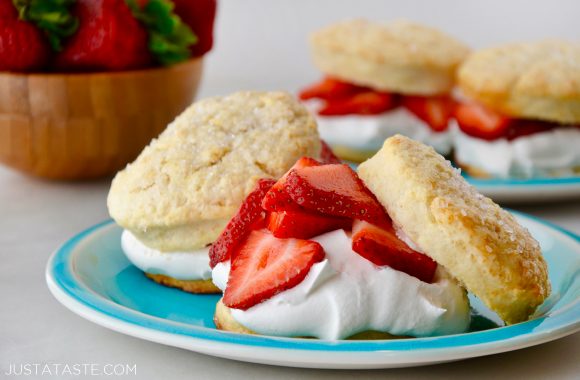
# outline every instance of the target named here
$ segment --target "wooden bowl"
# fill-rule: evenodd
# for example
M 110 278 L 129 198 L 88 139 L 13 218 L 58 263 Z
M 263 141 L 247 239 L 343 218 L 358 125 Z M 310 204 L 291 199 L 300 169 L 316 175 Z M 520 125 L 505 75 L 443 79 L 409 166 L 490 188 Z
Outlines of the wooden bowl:
M 32 74 L 0 73 L 0 162 L 26 173 L 50 179 L 85 179 L 106 176 L 114 173 L 136 158 L 142 149 L 155 137 L 185 108 L 193 101 L 201 77 L 202 63 L 201 57 L 168 67 L 112 73 L 46 74 Z

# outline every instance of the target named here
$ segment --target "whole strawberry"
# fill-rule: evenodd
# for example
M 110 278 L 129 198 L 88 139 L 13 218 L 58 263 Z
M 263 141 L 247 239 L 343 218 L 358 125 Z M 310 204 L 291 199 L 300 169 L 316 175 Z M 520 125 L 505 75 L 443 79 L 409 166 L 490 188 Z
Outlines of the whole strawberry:
M 79 26 L 77 31 L 66 43 L 63 49 L 57 56 L 55 60 L 55 65 L 59 70 L 76 71 L 95 71 L 102 70 L 109 71 L 142 68 L 150 65 L 152 61 L 152 56 L 148 48 L 148 33 L 144 26 L 135 18 L 125 0 L 77 0 L 72 12 L 79 18 Z
M 175 12 L 192 30 L 198 39 L 197 43 L 193 45 L 190 49 L 194 57 L 200 56 L 211 50 L 213 43 L 213 28 L 217 4 L 217 0 L 172 0 L 175 5 Z
M 14 19 L 18 17 L 18 13 L 11 0 L 0 0 L 0 20 Z
M 18 13 L 11 0 L 0 0 L 0 71 L 11 71 L 26 72 L 40 69 L 46 65 L 49 59 L 50 49 L 48 42 L 43 33 L 34 25 L 30 23 L 19 19 Z

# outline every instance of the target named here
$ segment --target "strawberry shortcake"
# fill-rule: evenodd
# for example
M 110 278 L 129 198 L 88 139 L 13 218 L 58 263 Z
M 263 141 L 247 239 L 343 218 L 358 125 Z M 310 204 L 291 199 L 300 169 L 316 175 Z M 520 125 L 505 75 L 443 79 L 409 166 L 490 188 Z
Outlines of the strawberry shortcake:
M 466 183 L 454 168 L 430 147 L 398 135 L 386 140 L 382 149 L 371 159 L 360 165 L 357 175 L 348 165 L 337 163 L 326 164 L 310 158 L 303 157 L 279 180 L 261 179 L 210 249 L 213 282 L 225 293 L 216 308 L 215 323 L 219 329 L 245 333 L 292 337 L 314 337 L 322 339 L 371 338 L 397 336 L 425 337 L 466 332 L 470 324 L 470 308 L 466 291 L 472 292 L 509 324 L 527 320 L 550 292 L 546 266 L 538 244 L 512 216 Z
M 321 136 L 331 144 L 340 157 L 359 162 L 371 156 L 380 148 L 385 138 L 399 133 L 431 145 L 442 154 L 449 154 L 452 146 L 452 139 L 448 128 L 454 103 L 450 95 L 453 88 L 456 68 L 468 54 L 468 48 L 460 42 L 436 29 L 406 21 L 398 21 L 387 24 L 381 24 L 363 20 L 354 20 L 334 24 L 314 33 L 310 40 L 313 63 L 327 76 L 324 80 L 302 90 L 299 96 L 317 116 Z
M 108 206 L 111 216 L 123 228 L 122 247 L 128 259 L 154 281 L 195 293 L 213 293 L 221 291 L 212 283 L 208 255 L 209 245 L 214 242 L 244 199 L 260 178 L 279 178 L 303 155 L 321 156 L 321 144 L 314 119 L 301 104 L 288 93 L 278 92 L 240 92 L 227 96 L 204 99 L 189 107 L 130 164 L 114 177 L 108 197 Z
M 458 85 L 466 99 L 458 105 L 455 113 L 459 128 L 455 140 L 455 161 L 472 176 L 483 177 L 516 177 L 523 178 L 580 175 L 580 44 L 561 41 L 542 41 L 544 42 L 510 44 L 481 50 L 469 57 L 459 70 Z

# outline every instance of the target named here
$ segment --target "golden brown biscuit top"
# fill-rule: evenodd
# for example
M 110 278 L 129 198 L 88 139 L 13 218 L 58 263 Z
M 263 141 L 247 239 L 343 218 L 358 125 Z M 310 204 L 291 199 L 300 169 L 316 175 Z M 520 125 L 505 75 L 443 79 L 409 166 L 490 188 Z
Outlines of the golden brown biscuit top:
M 311 37 L 312 47 L 321 46 L 347 54 L 359 56 L 363 60 L 369 60 L 391 64 L 424 66 L 447 69 L 458 65 L 468 53 L 469 49 L 459 41 L 436 29 L 404 20 L 400 20 L 385 24 L 374 23 L 366 20 L 357 19 L 334 24 L 314 33 Z
M 529 43 L 515 43 L 481 50 L 472 54 L 461 66 L 458 75 L 459 86 L 465 89 L 470 96 L 477 99 L 480 95 L 484 97 L 495 96 L 500 98 L 518 94 L 533 97 L 576 98 L 580 96 L 580 44 L 563 41 L 553 40 Z
M 154 226 L 177 227 L 205 220 L 230 219 L 258 179 L 266 177 L 275 178 L 280 177 L 302 156 L 319 156 L 320 143 L 315 120 L 291 94 L 280 92 L 239 92 L 228 96 L 209 98 L 196 102 L 175 119 L 161 135 L 147 146 L 136 160 L 118 173 L 113 181 L 108 198 L 108 207 L 111 215 L 122 227 L 144 231 Z
M 543 258 L 539 244 L 525 228 L 519 224 L 515 217 L 488 198 L 480 194 L 462 178 L 461 174 L 430 147 L 402 136 L 397 135 L 386 140 L 383 147 L 374 157 L 359 165 L 358 174 L 387 210 L 393 220 L 418 247 L 445 268 L 471 292 L 480 298 L 506 322 L 514 323 L 526 320 L 550 293 L 547 266 Z

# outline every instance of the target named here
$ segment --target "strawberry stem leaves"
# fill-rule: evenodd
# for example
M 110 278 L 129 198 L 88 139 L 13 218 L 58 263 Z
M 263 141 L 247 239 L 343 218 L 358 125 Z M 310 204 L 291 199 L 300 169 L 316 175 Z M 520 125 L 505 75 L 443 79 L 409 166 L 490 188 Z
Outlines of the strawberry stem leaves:
M 188 26 L 173 11 L 174 6 L 172 2 L 167 0 L 150 0 L 141 8 L 136 0 L 126 0 L 134 15 L 147 29 L 149 34 L 149 49 L 159 63 L 166 65 L 174 64 L 187 59 L 191 57 L 190 47 L 199 41 L 197 37 Z
M 14 5 L 18 11 L 20 19 L 34 24 L 44 32 L 53 50 L 59 52 L 62 48 L 62 40 L 74 34 L 78 28 L 79 24 L 78 18 L 73 15 L 70 10 L 71 6 L 75 3 L 75 0 L 53 0 L 49 1 L 43 0 L 13 0 Z

